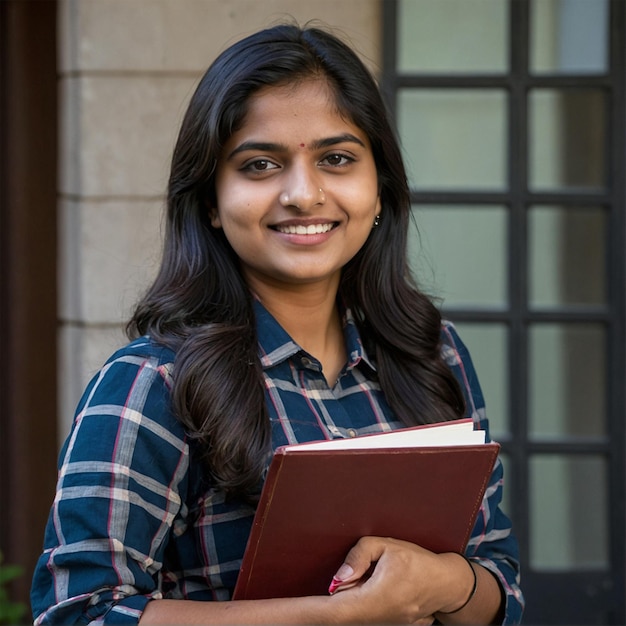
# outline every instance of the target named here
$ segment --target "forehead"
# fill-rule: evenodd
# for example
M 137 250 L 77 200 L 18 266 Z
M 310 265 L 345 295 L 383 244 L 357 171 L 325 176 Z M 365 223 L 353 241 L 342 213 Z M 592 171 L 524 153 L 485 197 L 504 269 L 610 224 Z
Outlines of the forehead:
M 302 136 L 321 131 L 325 128 L 344 129 L 349 128 L 354 133 L 357 129 L 360 136 L 367 140 L 365 133 L 355 125 L 348 114 L 340 108 L 334 91 L 325 78 L 310 78 L 292 83 L 263 87 L 249 98 L 246 112 L 241 123 L 231 137 L 232 139 L 243 134 L 258 133 L 294 132 Z
M 266 98 L 297 98 L 301 95 L 327 101 L 328 105 L 337 108 L 337 102 L 335 92 L 328 79 L 323 76 L 299 77 L 290 82 L 284 82 L 273 85 L 269 85 L 262 87 L 253 93 L 250 99 L 251 103 L 255 100 Z

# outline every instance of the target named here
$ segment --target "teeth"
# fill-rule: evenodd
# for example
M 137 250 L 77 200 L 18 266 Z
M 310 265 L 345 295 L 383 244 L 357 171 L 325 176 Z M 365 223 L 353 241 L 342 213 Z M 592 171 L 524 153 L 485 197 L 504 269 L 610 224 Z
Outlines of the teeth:
M 327 232 L 332 229 L 333 225 L 330 223 L 325 224 L 318 224 L 306 226 L 302 225 L 295 225 L 277 226 L 276 228 L 279 232 L 287 234 L 308 235 L 319 234 Z

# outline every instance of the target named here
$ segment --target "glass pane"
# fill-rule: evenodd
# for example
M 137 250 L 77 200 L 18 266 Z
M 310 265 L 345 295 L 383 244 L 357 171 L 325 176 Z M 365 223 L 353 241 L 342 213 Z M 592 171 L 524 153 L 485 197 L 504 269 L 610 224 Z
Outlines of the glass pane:
M 606 272 L 605 263 L 607 243 L 606 238 L 606 215 L 601 208 L 592 208 L 535 206 L 530 210 L 528 227 L 529 247 L 529 300 L 533 307 L 551 307 L 573 305 L 603 305 L 606 301 Z
M 605 73 L 608 68 L 608 19 L 609 11 L 608 0 L 532 0 L 531 6 L 530 45 L 530 65 L 532 73 L 545 73 L 592 74 Z
M 400 135 L 404 149 L 409 179 L 414 189 L 475 189 L 501 190 L 505 188 L 507 179 L 506 167 L 507 127 L 506 94 L 500 90 L 456 89 L 406 89 L 398 91 L 398 118 Z
M 508 3 L 501 0 L 401 0 L 398 5 L 398 71 L 409 73 L 458 73 L 463 72 L 486 73 L 502 73 L 508 70 Z
M 598 324 L 587 323 L 565 324 L 536 324 L 530 328 L 529 341 L 530 392 L 529 401 L 529 425 L 531 438 L 544 438 L 568 436 L 575 437 L 579 436 L 600 437 L 606 433 L 606 349 L 605 328 Z
M 489 420 L 490 432 L 491 437 L 496 440 L 509 433 L 508 394 L 508 334 L 506 325 L 498 323 L 455 323 L 458 333 L 469 350 L 484 395 L 486 406 L 486 413 Z
M 538 89 L 531 92 L 529 98 L 529 121 L 530 143 L 529 158 L 530 188 L 535 189 L 584 188 L 602 188 L 605 184 L 606 108 L 605 95 L 599 90 L 566 90 Z
M 570 456 L 545 455 L 531 457 L 530 464 L 530 562 L 533 569 L 542 570 L 607 569 L 608 565 L 607 472 L 605 459 L 601 457 L 576 455 Z
M 426 291 L 443 300 L 446 307 L 505 308 L 507 301 L 507 213 L 505 207 L 455 206 L 414 206 L 415 224 L 411 224 L 409 235 L 409 251 L 411 268 L 420 284 Z

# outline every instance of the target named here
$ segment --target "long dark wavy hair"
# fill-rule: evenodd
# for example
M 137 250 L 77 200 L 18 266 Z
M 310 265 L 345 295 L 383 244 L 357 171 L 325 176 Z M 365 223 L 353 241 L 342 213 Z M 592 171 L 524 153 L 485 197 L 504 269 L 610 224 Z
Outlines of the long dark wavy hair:
M 257 486 L 271 448 L 270 425 L 265 406 L 263 377 L 260 365 L 251 294 L 239 269 L 238 259 L 221 230 L 210 226 L 209 209 L 215 205 L 215 170 L 224 144 L 245 120 L 250 96 L 263 87 L 291 84 L 313 77 L 325 77 L 334 95 L 339 112 L 367 134 L 376 163 L 382 208 L 380 225 L 373 230 L 362 248 L 343 270 L 338 294 L 352 311 L 369 352 L 376 361 L 380 385 L 395 415 L 407 426 L 462 417 L 465 403 L 457 382 L 440 355 L 441 316 L 429 298 L 418 289 L 409 272 L 406 249 L 410 214 L 409 190 L 401 154 L 376 83 L 352 49 L 332 34 L 317 28 L 283 24 L 256 33 L 225 49 L 203 76 L 186 111 L 173 155 L 167 198 L 167 220 L 162 262 L 156 279 L 137 307 L 127 329 L 130 338 L 145 334 L 176 351 L 172 397 L 174 412 L 192 436 L 196 438 L 215 485 L 232 495 L 245 495 Z

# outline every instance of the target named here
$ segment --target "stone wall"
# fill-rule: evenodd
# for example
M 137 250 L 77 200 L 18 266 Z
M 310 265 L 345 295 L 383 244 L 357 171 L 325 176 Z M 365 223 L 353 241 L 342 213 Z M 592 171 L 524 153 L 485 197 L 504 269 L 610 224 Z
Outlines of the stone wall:
M 60 438 L 65 438 L 82 389 L 107 356 L 125 341 L 123 327 L 135 301 L 154 275 L 160 252 L 163 199 L 172 147 L 185 106 L 201 74 L 223 48 L 244 35 L 284 19 L 295 19 L 301 24 L 314 18 L 342 33 L 357 48 L 373 71 L 377 73 L 381 55 L 381 12 L 379 0 L 134 0 L 61 0 L 59 6 L 60 169 L 59 174 L 59 392 Z

